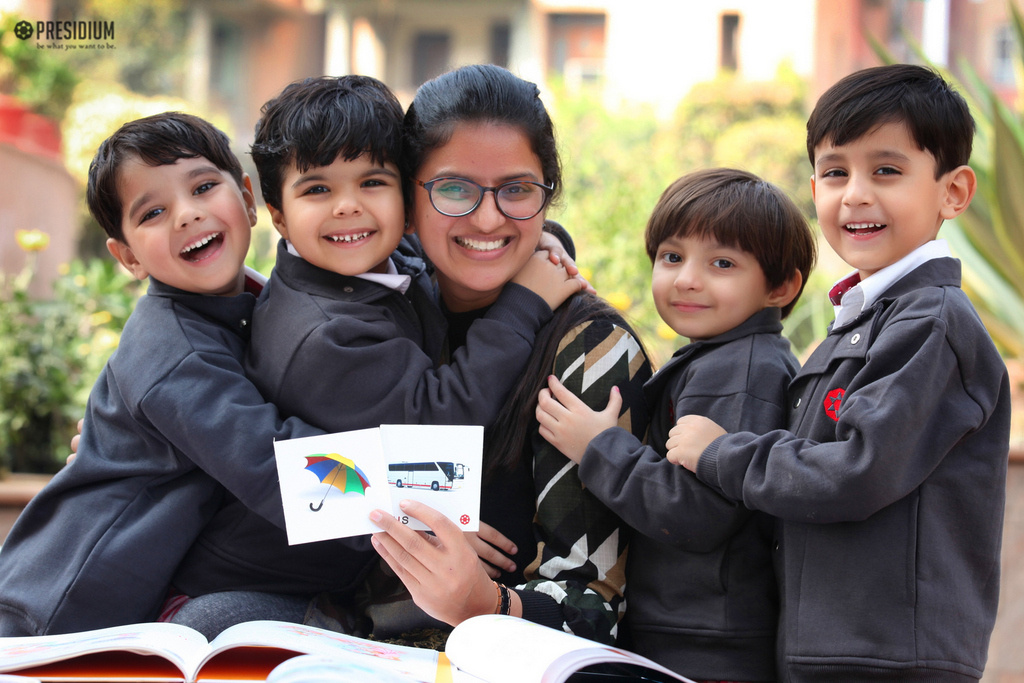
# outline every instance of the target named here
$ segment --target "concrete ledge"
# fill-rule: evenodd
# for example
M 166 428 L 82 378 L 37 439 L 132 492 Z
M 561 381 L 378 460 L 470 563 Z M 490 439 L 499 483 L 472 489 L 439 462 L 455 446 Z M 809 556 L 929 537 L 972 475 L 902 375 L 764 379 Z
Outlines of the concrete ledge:
M 0 479 L 0 507 L 23 507 L 51 480 L 51 475 L 29 474 L 14 473 Z

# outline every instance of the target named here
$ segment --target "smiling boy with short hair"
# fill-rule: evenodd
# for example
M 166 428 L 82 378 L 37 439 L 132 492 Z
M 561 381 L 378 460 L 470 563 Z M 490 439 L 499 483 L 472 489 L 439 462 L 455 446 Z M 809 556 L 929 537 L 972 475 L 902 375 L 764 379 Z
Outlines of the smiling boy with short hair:
M 272 440 L 321 434 L 294 418 L 283 422 L 244 374 L 243 363 L 255 301 L 243 265 L 256 215 L 252 187 L 223 133 L 201 118 L 181 113 L 164 113 L 126 123 L 101 145 L 90 167 L 87 194 L 90 209 L 108 235 L 108 251 L 139 279 L 150 278 L 148 293 L 138 302 L 123 331 L 120 342 L 90 393 L 76 460 L 59 472 L 19 517 L 0 554 L 0 636 L 65 633 L 153 620 L 171 589 L 172 573 L 221 502 L 225 486 L 269 522 L 284 526 Z
M 816 348 L 792 383 L 789 428 L 762 435 L 730 433 L 700 416 L 682 416 L 669 441 L 669 457 L 730 498 L 779 518 L 774 554 L 782 601 L 778 648 L 781 681 L 862 680 L 971 681 L 982 677 L 998 602 L 999 564 L 1010 418 L 1007 370 L 960 284 L 960 265 L 936 236 L 942 223 L 963 213 L 975 193 L 976 176 L 968 165 L 975 124 L 964 101 L 937 73 L 919 66 L 893 65 L 860 71 L 839 81 L 822 96 L 808 122 L 808 151 L 814 170 L 812 185 L 822 233 L 836 252 L 857 271 L 837 283 L 830 295 L 838 313 L 826 339 Z

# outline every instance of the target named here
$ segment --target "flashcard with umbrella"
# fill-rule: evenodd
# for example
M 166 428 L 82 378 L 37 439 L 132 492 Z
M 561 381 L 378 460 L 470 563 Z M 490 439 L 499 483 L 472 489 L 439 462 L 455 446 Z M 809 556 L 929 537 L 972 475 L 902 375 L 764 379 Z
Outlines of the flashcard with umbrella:
M 373 533 L 380 530 L 369 521 L 369 514 L 375 509 L 391 510 L 392 506 L 388 489 L 386 467 L 378 429 L 370 429 L 280 441 L 274 443 L 288 542 L 295 544 Z

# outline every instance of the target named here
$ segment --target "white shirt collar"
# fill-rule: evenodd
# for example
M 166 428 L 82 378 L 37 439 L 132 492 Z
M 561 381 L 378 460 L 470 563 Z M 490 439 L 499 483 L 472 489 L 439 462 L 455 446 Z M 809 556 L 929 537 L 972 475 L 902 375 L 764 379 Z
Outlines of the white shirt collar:
M 841 327 L 855 318 L 872 305 L 889 287 L 911 271 L 928 261 L 953 256 L 945 239 L 937 239 L 928 242 L 914 250 L 898 261 L 878 271 L 862 280 L 843 295 L 840 305 L 834 306 L 835 318 L 833 329 Z M 837 283 L 849 276 L 840 279 Z
M 355 277 L 377 283 L 397 291 L 403 294 L 407 291 L 411 283 L 411 276 L 399 274 L 393 260 L 389 257 L 387 261 L 387 273 L 364 273 L 353 276 Z M 288 253 L 299 258 L 303 258 L 294 248 L 290 240 L 285 240 Z

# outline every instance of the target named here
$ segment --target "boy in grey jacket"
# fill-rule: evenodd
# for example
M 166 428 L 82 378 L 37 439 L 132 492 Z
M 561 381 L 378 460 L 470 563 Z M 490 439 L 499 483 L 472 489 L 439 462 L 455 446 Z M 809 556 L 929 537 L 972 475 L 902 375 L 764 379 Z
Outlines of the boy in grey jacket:
M 682 177 L 665 190 L 649 221 L 644 241 L 653 264 L 652 291 L 659 314 L 672 329 L 691 340 L 643 386 L 652 413 L 648 447 L 615 424 L 620 402 L 614 393 L 602 414 L 591 410 L 553 378 L 541 393 L 537 413 L 542 435 L 580 466 L 580 478 L 591 491 L 637 531 L 629 547 L 626 623 L 632 649 L 696 680 L 774 681 L 774 653 L 778 603 L 770 552 L 771 518 L 724 497 L 687 471 L 665 460 L 666 442 L 678 414 L 699 413 L 737 430 L 764 433 L 786 425 L 786 387 L 799 367 L 782 332 L 781 321 L 794 306 L 815 260 L 815 241 L 805 218 L 783 191 L 744 171 L 712 168 Z
M 284 526 L 272 444 L 275 439 L 322 434 L 294 418 L 282 421 L 245 375 L 242 366 L 259 285 L 246 277 L 243 266 L 256 213 L 252 188 L 224 134 L 198 117 L 169 112 L 125 124 L 101 145 L 90 167 L 87 197 L 92 212 L 109 236 L 107 246 L 112 255 L 138 278 L 150 277 L 149 293 L 138 302 L 122 333 L 119 346 L 102 371 L 90 395 L 76 460 L 57 474 L 23 511 L 0 553 L 0 636 L 64 633 L 153 620 L 170 589 L 172 572 L 219 505 L 225 487 L 272 523 Z M 351 577 L 366 564 L 336 565 L 337 574 Z
M 942 222 L 963 213 L 975 193 L 977 177 L 968 165 L 975 126 L 965 101 L 936 73 L 920 66 L 894 65 L 860 71 L 839 81 L 822 96 L 808 122 L 808 152 L 814 168 L 812 188 L 822 233 L 836 252 L 856 271 L 832 288 L 836 317 L 826 338 L 815 350 L 792 383 L 788 429 L 761 435 L 721 428 L 702 416 L 683 416 L 673 431 L 668 456 L 731 499 L 779 518 L 774 557 L 780 588 L 779 668 L 782 681 L 858 680 L 971 681 L 981 678 L 996 613 L 1010 417 L 1009 385 L 1005 366 L 960 285 L 960 265 L 937 234 Z

